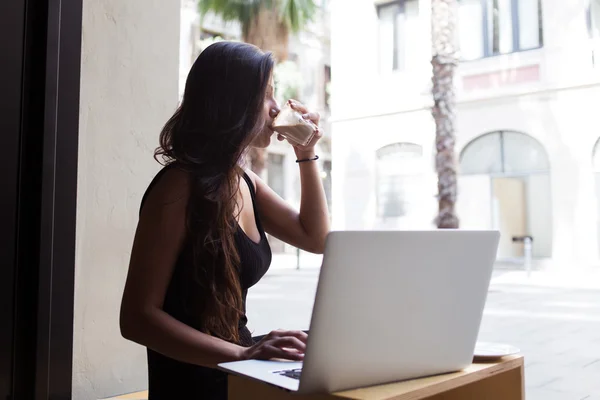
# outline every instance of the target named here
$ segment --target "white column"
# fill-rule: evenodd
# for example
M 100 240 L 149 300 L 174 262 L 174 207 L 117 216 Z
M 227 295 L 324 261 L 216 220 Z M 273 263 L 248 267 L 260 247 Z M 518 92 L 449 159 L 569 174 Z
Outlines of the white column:
M 147 387 L 145 349 L 121 338 L 118 325 L 119 309 L 141 197 L 159 166 L 153 159 L 153 151 L 157 147 L 159 131 L 178 105 L 178 64 L 180 1 L 134 0 L 84 1 L 83 12 L 83 26 L 79 149 L 74 327 L 73 398 L 83 400 L 103 398 Z

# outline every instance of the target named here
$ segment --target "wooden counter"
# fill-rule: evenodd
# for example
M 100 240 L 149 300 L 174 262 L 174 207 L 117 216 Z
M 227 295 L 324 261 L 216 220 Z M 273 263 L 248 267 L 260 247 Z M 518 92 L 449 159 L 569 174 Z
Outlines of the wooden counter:
M 519 355 L 504 358 L 498 361 L 486 363 L 475 363 L 463 371 L 459 372 L 352 390 L 330 394 L 310 395 L 298 395 L 270 385 L 238 376 L 229 376 L 229 400 L 339 400 L 343 399 L 364 400 L 479 400 L 524 400 L 524 366 L 523 357 Z

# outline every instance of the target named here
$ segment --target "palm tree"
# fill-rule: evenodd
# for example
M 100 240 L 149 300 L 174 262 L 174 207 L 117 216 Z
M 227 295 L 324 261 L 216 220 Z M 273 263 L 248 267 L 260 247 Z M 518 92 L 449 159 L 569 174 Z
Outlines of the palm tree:
M 437 228 L 446 229 L 458 228 L 459 221 L 455 211 L 455 206 L 457 195 L 457 168 L 454 149 L 455 143 L 455 96 L 453 83 L 455 70 L 457 65 L 455 32 L 456 20 L 457 0 L 432 0 L 432 59 L 433 75 L 432 80 L 433 86 L 432 91 L 434 103 L 432 113 L 436 126 L 436 168 L 438 176 L 438 214 L 436 220 Z
M 288 49 L 290 33 L 295 33 L 304 28 L 311 20 L 315 14 L 317 8 L 313 0 L 198 0 L 199 11 L 201 15 L 211 12 L 220 17 L 226 22 L 235 21 L 241 23 L 242 41 L 253 44 L 266 51 L 271 51 L 278 62 L 284 62 L 288 57 Z M 251 168 L 258 175 L 262 174 L 267 160 L 266 149 L 252 149 L 249 155 Z

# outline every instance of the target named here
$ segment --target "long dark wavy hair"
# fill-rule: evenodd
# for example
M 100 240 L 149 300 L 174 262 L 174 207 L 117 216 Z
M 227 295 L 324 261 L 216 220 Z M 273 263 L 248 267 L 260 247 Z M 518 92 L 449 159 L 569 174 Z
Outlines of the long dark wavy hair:
M 209 46 L 199 55 L 188 75 L 182 102 L 174 114 L 165 125 L 160 135 L 160 146 L 155 153 L 155 158 L 166 165 L 174 163 L 189 174 L 191 180 L 186 219 L 187 233 L 187 245 L 193 248 L 193 262 L 186 267 L 183 278 L 192 284 L 194 293 L 193 308 L 198 317 L 199 329 L 206 333 L 233 342 L 240 343 L 239 322 L 243 309 L 241 289 L 239 279 L 239 256 L 235 244 L 237 196 L 241 171 L 239 165 L 253 139 L 261 130 L 265 123 L 262 111 L 267 87 L 273 70 L 274 61 L 270 53 L 264 53 L 252 45 L 234 42 L 218 42 Z

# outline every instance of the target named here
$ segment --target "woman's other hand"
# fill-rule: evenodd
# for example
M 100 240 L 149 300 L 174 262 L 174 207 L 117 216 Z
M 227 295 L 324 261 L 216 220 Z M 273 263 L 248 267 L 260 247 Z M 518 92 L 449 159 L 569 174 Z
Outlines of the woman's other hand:
M 275 330 L 266 335 L 258 342 L 252 346 L 244 349 L 242 355 L 241 359 L 250 359 L 267 360 L 275 358 L 296 361 L 302 361 L 304 357 L 304 353 L 306 348 L 307 334 L 302 331 L 293 331 Z

